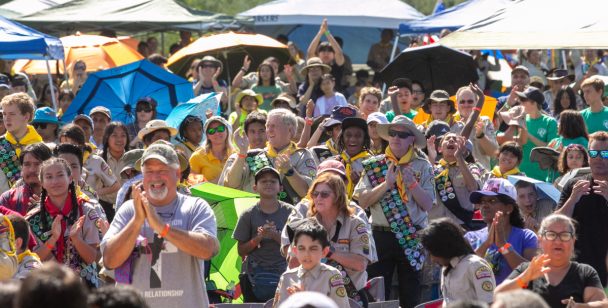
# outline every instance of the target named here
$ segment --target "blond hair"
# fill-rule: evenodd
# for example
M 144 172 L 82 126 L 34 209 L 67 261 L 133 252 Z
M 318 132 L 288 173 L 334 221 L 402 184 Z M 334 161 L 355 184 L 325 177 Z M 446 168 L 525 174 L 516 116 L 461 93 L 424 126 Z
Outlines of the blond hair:
M 4 109 L 8 106 L 13 105 L 17 106 L 22 115 L 29 114 L 29 118 L 28 122 L 30 122 L 33 118 L 35 107 L 34 101 L 28 94 L 24 93 L 15 93 L 5 96 L 0 102 L 0 106 Z

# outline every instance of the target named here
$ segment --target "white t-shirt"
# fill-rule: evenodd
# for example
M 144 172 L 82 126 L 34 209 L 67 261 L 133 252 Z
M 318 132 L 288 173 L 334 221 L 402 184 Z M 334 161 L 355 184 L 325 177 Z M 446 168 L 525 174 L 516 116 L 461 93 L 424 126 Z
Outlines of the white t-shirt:
M 338 92 L 337 92 L 331 97 L 322 96 L 317 99 L 315 103 L 315 107 L 313 117 L 318 117 L 322 115 L 330 115 L 334 107 L 339 106 L 347 106 L 348 103 L 344 95 Z

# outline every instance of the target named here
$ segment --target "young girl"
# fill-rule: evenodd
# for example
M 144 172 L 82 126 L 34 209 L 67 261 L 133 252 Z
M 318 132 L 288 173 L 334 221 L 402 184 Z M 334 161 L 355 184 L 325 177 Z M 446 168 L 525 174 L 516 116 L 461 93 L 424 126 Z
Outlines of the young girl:
M 89 287 L 98 287 L 99 285 L 96 263 L 99 252 L 97 246 L 100 242 L 100 234 L 96 224 L 97 219 L 103 216 L 92 205 L 76 195 L 75 185 L 71 179 L 71 172 L 68 163 L 60 158 L 51 158 L 43 163 L 40 170 L 40 178 L 43 189 L 40 198 L 40 205 L 29 213 L 27 218 L 37 241 L 35 251 L 41 259 L 47 261 L 52 259 L 73 269 Z
M 561 176 L 556 179 L 554 183 L 558 188 L 562 187 L 566 183 L 561 183 L 563 178 L 571 178 L 569 174 L 575 170 L 580 168 L 589 167 L 589 156 L 587 151 L 582 145 L 578 144 L 570 144 L 562 151 L 558 160 L 558 171 L 560 172 Z
M 278 85 L 276 83 L 274 70 L 269 62 L 262 62 L 258 67 L 258 83 L 251 88 L 255 93 L 260 94 L 263 98 L 263 103 L 260 103 L 260 108 L 267 111 L 271 110 L 271 103 L 281 92 L 281 87 Z
M 331 113 L 335 106 L 347 106 L 348 104 L 346 98 L 340 93 L 335 91 L 335 78 L 330 74 L 324 74 L 321 78 L 321 85 L 320 85 L 323 95 L 316 100 L 314 110 L 313 117 L 318 117 L 322 115 L 327 115 Z
M 186 159 L 190 159 L 190 158 L 193 153 L 199 146 L 202 140 L 203 130 L 203 123 L 200 117 L 190 115 L 185 118 L 182 122 L 179 127 L 179 133 L 177 139 L 176 137 L 177 142 L 175 145 L 175 147 L 183 152 Z
M 264 100 L 261 94 L 258 94 L 252 90 L 248 89 L 242 91 L 237 95 L 236 99 L 236 103 L 237 107 L 235 111 L 231 113 L 227 121 L 232 124 L 233 132 L 239 127 L 243 126 L 248 114 L 255 111 L 266 113 L 266 110 L 259 110 L 260 106 L 264 104 Z

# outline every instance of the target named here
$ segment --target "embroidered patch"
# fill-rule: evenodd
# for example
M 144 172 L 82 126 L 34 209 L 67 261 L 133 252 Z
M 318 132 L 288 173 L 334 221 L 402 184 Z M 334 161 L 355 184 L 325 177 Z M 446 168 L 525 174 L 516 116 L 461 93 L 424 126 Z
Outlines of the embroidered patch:
M 305 162 L 305 166 L 309 168 L 317 170 L 316 169 L 316 165 L 313 159 L 307 159 Z
M 369 255 L 370 251 L 369 247 L 368 245 L 364 245 L 362 249 L 364 254 Z
M 40 263 L 35 260 L 31 259 L 33 260 L 29 260 L 25 262 L 24 261 L 23 267 L 26 269 L 31 270 L 39 268 L 41 265 Z
M 91 221 L 95 221 L 100 218 L 100 217 L 94 209 L 93 209 L 89 211 L 87 215 L 89 220 Z
M 345 297 L 346 295 L 346 289 L 344 287 L 340 287 L 336 289 L 336 295 L 340 297 Z
M 492 276 L 491 271 L 487 266 L 481 266 L 475 271 L 475 275 L 477 279 L 489 278 Z
M 343 244 L 347 245 L 351 242 L 350 241 L 349 239 L 339 239 L 338 242 L 338 244 Z
M 489 292 L 489 291 L 493 291 L 494 287 L 494 284 L 490 281 L 484 281 L 482 284 L 482 289 Z
M 364 223 L 359 223 L 361 224 L 357 225 L 356 230 L 358 234 L 365 234 L 367 233 L 367 229 Z
M 361 242 L 363 242 L 365 244 L 369 244 L 369 236 L 366 234 L 362 235 L 360 238 Z
M 344 284 L 343 279 L 341 275 L 342 274 L 336 274 L 330 278 L 330 285 L 333 287 L 343 286 Z

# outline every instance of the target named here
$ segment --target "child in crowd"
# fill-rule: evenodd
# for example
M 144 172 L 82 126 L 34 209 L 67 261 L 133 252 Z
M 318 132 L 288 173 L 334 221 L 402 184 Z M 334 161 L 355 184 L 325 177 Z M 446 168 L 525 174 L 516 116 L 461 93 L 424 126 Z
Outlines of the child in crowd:
M 275 296 L 274 303 L 274 307 L 278 307 L 280 303 L 286 300 L 288 296 L 300 291 L 312 291 L 321 293 L 329 297 L 337 303 L 338 307 L 349 307 L 348 299 L 340 271 L 330 266 L 321 263 L 321 259 L 326 256 L 329 251 L 329 244 L 327 232 L 319 223 L 315 218 L 309 218 L 302 222 L 298 221 L 299 225 L 296 228 L 293 241 L 292 249 L 301 266 L 286 271 L 281 277 Z
M 576 169 L 589 167 L 589 156 L 587 151 L 582 145 L 578 144 L 571 144 L 566 147 L 561 153 L 558 160 L 558 169 L 561 175 L 561 176 L 556 179 L 554 183 L 558 189 L 561 189 L 567 180 L 572 178 L 571 173 L 576 172 L 581 172 Z M 580 173 L 579 176 L 584 173 Z
M 324 74 L 321 78 L 321 85 L 320 85 L 323 95 L 316 100 L 314 110 L 313 117 L 318 117 L 322 115 L 330 115 L 335 106 L 347 106 L 348 103 L 344 95 L 340 93 L 335 91 L 335 78 L 330 74 Z
M 18 263 L 17 271 L 13 277 L 15 279 L 24 279 L 31 271 L 43 266 L 37 254 L 32 252 L 28 249 L 29 239 L 29 229 L 30 231 L 29 223 L 21 216 L 12 214 L 7 217 L 12 223 L 15 235 L 15 245 L 17 253 Z
M 506 178 L 510 175 L 524 175 L 524 173 L 520 171 L 519 166 L 523 158 L 522 147 L 514 141 L 510 141 L 503 143 L 499 149 L 498 160 L 498 165 L 494 167 L 490 174 L 490 177 L 501 178 Z

